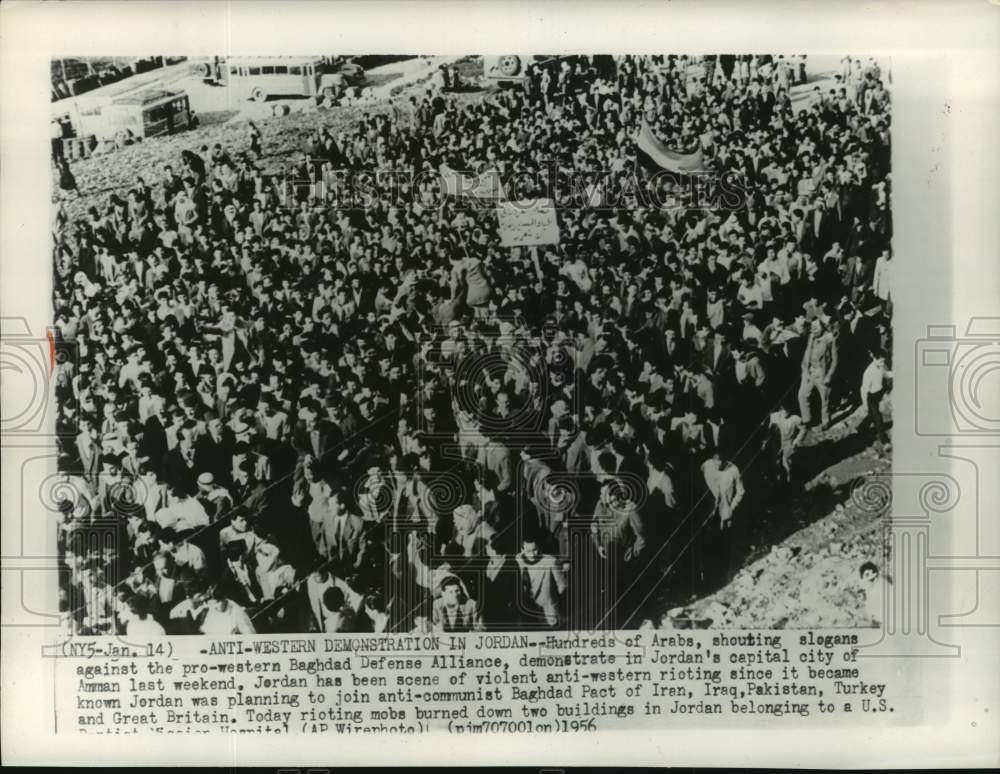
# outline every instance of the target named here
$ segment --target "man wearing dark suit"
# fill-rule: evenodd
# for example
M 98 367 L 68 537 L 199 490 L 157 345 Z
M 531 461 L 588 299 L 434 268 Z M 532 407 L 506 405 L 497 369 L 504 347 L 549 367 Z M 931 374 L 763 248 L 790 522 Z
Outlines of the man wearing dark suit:
M 674 366 L 679 366 L 686 365 L 689 361 L 690 353 L 688 343 L 678 335 L 676 328 L 670 327 L 665 331 L 662 346 L 662 353 L 670 364 Z
M 245 544 L 241 541 L 234 541 L 225 545 L 223 567 L 220 581 L 220 585 L 225 588 L 230 599 L 245 608 L 258 604 L 263 598 L 263 593 L 256 575 L 252 560 L 248 560 Z
M 194 444 L 188 435 L 184 434 L 180 439 L 176 448 L 168 452 L 164 458 L 163 467 L 163 478 L 168 484 L 182 487 L 186 491 L 194 491 L 198 475 L 203 471 L 198 469 Z
M 714 332 L 712 341 L 703 353 L 704 361 L 710 373 L 714 399 L 714 408 L 725 416 L 731 408 L 735 395 L 735 361 L 728 341 L 724 332 L 720 330 Z
M 360 450 L 364 443 L 363 428 L 366 423 L 359 415 L 353 401 L 338 401 L 328 405 L 327 414 L 328 418 L 327 425 L 330 429 L 333 441 L 332 446 L 336 444 L 337 448 L 330 455 L 339 460 L 351 459 Z
M 835 213 L 827 208 L 822 200 L 817 200 L 814 207 L 807 216 L 807 227 L 811 237 L 810 252 L 813 258 L 819 261 L 831 247 L 838 229 Z
M 847 402 L 852 408 L 860 403 L 856 388 L 869 361 L 869 352 L 877 346 L 871 320 L 850 303 L 843 305 L 837 325 L 837 361 L 839 366 L 834 375 L 831 387 L 831 403 L 835 408 L 842 402 Z
M 199 473 L 208 472 L 212 473 L 215 480 L 223 486 L 228 486 L 231 482 L 231 473 L 232 459 L 235 452 L 235 440 L 231 428 L 225 425 L 215 412 L 210 411 L 205 414 L 206 432 L 200 436 L 195 446 L 195 468 Z
M 398 366 L 405 366 L 412 361 L 412 347 L 406 340 L 402 338 L 394 325 L 386 328 L 380 337 L 376 337 L 376 341 L 381 338 L 381 346 L 382 352 L 388 356 L 391 365 Z
M 792 223 L 791 227 L 795 243 L 796 249 L 805 254 L 812 254 L 815 240 L 814 233 L 811 227 L 811 211 L 803 212 L 802 208 L 794 208 L 792 214 Z
M 158 412 L 150 416 L 144 424 L 140 443 L 138 449 L 140 456 L 146 457 L 156 472 L 162 477 L 164 459 L 168 451 L 168 444 L 166 434 L 167 419 L 161 403 Z
M 730 347 L 723 331 L 715 331 L 713 337 L 712 342 L 702 353 L 704 363 L 711 371 L 716 380 L 734 370 L 734 362 Z
M 501 440 L 501 434 L 493 430 L 487 430 L 488 441 L 478 450 L 477 462 L 486 470 L 491 471 L 497 477 L 497 493 L 502 496 L 511 492 L 514 483 L 513 478 L 511 451 Z
M 334 515 L 326 524 L 326 537 L 331 557 L 339 561 L 341 567 L 354 567 L 358 561 L 361 549 L 364 524 L 360 517 L 349 513 L 343 504 L 336 500 L 331 500 L 331 509 Z
M 308 416 L 296 424 L 292 437 L 292 445 L 301 456 L 310 455 L 320 460 L 332 447 L 334 434 L 328 423 L 319 421 L 314 415 Z
M 270 502 L 268 491 L 262 483 L 256 479 L 253 463 L 246 459 L 241 461 L 234 471 L 234 479 L 232 489 L 234 507 L 241 508 L 247 513 L 251 521 L 255 521 L 268 509 Z
M 101 446 L 98 440 L 98 434 L 97 427 L 91 419 L 85 418 L 80 421 L 81 431 L 76 440 L 76 450 L 79 461 L 82 476 L 96 489 L 101 466 Z

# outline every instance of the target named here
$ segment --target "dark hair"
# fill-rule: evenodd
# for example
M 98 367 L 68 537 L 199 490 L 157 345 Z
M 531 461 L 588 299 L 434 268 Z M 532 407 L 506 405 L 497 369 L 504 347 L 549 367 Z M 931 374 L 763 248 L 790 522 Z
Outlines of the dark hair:
M 461 591 L 462 587 L 462 584 L 460 580 L 457 576 L 448 576 L 441 582 L 440 587 L 442 591 L 447 588 L 454 586 L 458 587 Z
M 324 607 L 330 611 L 339 611 L 345 604 L 345 596 L 342 590 L 336 587 L 330 587 L 324 592 L 322 600 Z
M 364 599 L 364 604 L 366 608 L 370 608 L 381 613 L 384 613 L 386 609 L 386 605 L 384 597 L 382 593 L 377 591 L 367 595 Z
M 133 594 L 128 600 L 129 611 L 141 619 L 145 619 L 150 613 L 151 604 L 149 599 L 139 594 Z

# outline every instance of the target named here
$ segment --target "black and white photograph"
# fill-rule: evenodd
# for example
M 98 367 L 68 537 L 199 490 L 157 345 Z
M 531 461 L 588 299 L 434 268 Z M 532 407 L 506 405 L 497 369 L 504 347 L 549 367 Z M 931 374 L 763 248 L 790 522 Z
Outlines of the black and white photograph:
M 320 773 L 352 766 L 515 766 L 559 774 L 576 766 L 882 770 L 953 766 L 996 769 L 1000 633 L 1000 313 L 997 309 L 1000 0 L 790 3 L 471 0 L 327 1 L 12 0 L 0 6 L 0 637 L 3 764 L 241 766 Z
M 893 311 L 891 62 L 885 56 L 711 53 L 647 55 L 68 57 L 51 62 L 52 338 L 59 476 L 51 483 L 59 554 L 59 604 L 66 628 L 79 635 L 587 631 L 633 629 L 866 627 L 880 624 L 884 552 L 879 510 L 856 495 L 859 476 L 891 471 Z

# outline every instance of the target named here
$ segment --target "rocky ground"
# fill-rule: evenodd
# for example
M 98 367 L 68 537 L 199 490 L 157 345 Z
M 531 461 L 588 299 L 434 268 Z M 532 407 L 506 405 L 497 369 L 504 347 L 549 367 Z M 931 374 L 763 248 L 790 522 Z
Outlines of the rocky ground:
M 668 608 L 660 620 L 652 623 L 664 628 L 820 628 L 870 625 L 858 569 L 866 560 L 885 567 L 882 491 L 876 486 L 863 486 L 891 472 L 890 455 L 877 452 L 855 428 L 861 417 L 855 414 L 825 432 L 815 432 L 801 451 L 803 462 L 816 472 L 799 491 L 781 504 L 743 509 L 749 550 L 732 580 L 713 594 Z M 888 424 L 890 411 L 886 404 L 883 409 Z M 672 604 L 666 596 L 662 601 L 664 608 Z

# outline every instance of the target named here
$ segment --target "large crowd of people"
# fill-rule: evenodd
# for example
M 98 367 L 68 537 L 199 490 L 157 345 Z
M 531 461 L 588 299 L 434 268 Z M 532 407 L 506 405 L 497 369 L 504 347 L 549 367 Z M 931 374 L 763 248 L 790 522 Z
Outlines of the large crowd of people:
M 305 185 L 286 186 L 261 172 L 269 138 L 251 123 L 245 147 L 195 148 L 78 218 L 56 220 L 54 314 L 58 337 L 59 468 L 66 487 L 58 508 L 62 604 L 73 631 L 84 633 L 380 632 L 626 628 L 658 615 L 664 593 L 702 594 L 727 580 L 745 557 L 745 526 L 804 482 L 799 456 L 809 437 L 855 408 L 868 411 L 873 443 L 887 442 L 879 405 L 890 375 L 892 280 L 888 89 L 876 63 L 850 59 L 831 85 L 808 87 L 805 58 L 623 56 L 610 71 L 581 56 L 532 64 L 523 86 L 471 97 L 431 88 L 390 113 L 371 109 L 343 132 L 318 126 L 288 171 Z M 443 193 L 435 175 L 442 164 L 469 174 L 495 169 L 521 199 L 553 195 L 557 177 L 602 196 L 559 206 L 559 244 L 504 247 L 493 206 Z M 644 122 L 667 147 L 701 150 L 706 178 L 738 181 L 739 203 L 690 206 L 691 186 L 679 180 L 677 207 L 653 207 L 647 194 L 664 183 L 636 157 L 635 137 Z M 367 187 L 364 205 L 343 206 L 351 174 L 389 171 L 394 185 Z

